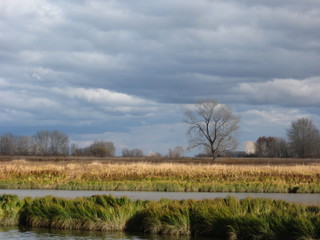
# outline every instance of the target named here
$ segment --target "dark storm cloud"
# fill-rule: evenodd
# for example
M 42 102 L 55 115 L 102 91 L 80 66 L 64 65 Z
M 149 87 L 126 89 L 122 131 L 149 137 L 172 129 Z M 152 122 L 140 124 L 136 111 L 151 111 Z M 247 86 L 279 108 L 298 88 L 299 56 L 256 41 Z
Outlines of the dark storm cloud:
M 76 0 L 63 1 L 45 0 L 11 0 L 0 2 L 0 90 L 1 124 L 8 126 L 15 125 L 19 127 L 23 118 L 26 125 L 65 126 L 72 124 L 80 126 L 103 125 L 105 119 L 108 124 L 116 119 L 138 119 L 161 123 L 167 119 L 179 119 L 172 113 L 177 110 L 179 104 L 191 103 L 203 99 L 214 99 L 231 105 L 240 104 L 253 108 L 270 105 L 278 107 L 309 107 L 313 109 L 312 114 L 316 115 L 320 101 L 318 95 L 320 82 L 320 2 L 316 0 L 255 1 L 251 0 L 233 1 L 203 0 L 126 1 Z M 264 115 L 254 108 L 251 113 L 266 117 L 271 111 Z M 131 121 L 130 126 L 137 126 L 139 121 Z M 301 116 L 298 111 L 294 116 Z
M 15 65 L 16 69 L 26 76 L 25 66 L 32 70 L 41 67 L 54 73 L 52 80 L 59 73 L 64 73 L 65 82 L 76 85 L 100 87 L 133 94 L 165 102 L 175 102 L 176 98 L 172 97 L 172 91 L 178 84 L 184 95 L 183 100 L 190 103 L 200 96 L 218 95 L 222 92 L 228 92 L 231 84 L 235 85 L 247 78 L 257 82 L 279 78 L 292 78 L 301 79 L 320 75 L 319 71 L 320 24 L 319 3 L 312 1 L 303 2 L 289 1 L 254 2 L 250 1 L 161 1 L 156 3 L 148 1 L 137 1 L 130 3 L 126 1 L 32 1 L 26 4 L 26 10 L 14 10 L 14 3 L 19 4 L 12 0 L 11 4 L 2 3 L 4 11 L 3 24 L 6 31 L 2 38 L 2 48 L 3 64 Z M 206 81 L 206 84 L 198 84 L 199 76 L 193 83 L 183 75 L 201 75 L 224 79 L 218 84 L 214 81 Z M 36 72 L 28 72 L 30 76 L 38 77 Z M 162 90 L 154 92 L 154 88 Z

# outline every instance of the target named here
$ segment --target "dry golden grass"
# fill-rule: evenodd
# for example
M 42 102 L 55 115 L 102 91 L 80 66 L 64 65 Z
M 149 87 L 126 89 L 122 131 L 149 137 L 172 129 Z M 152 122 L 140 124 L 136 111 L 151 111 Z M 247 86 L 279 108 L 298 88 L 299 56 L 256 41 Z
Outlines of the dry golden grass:
M 80 178 L 95 177 L 101 179 L 132 179 L 155 178 L 193 179 L 216 179 L 216 178 L 228 180 L 235 179 L 246 179 L 266 177 L 271 178 L 279 178 L 283 179 L 290 178 L 298 178 L 302 180 L 320 180 L 320 164 L 302 165 L 291 165 L 287 166 L 281 165 L 235 165 L 213 164 L 201 164 L 167 163 L 149 163 L 145 162 L 129 163 L 107 163 L 102 161 L 86 162 L 38 162 L 22 160 L 15 160 L 8 162 L 0 162 L 0 179 L 6 179 L 15 176 L 19 176 L 51 174 L 58 176 L 64 176 L 67 178 Z
M 13 156 L 0 156 L 0 162 L 11 161 L 18 159 L 23 159 L 28 161 L 41 162 L 72 162 L 76 163 L 83 162 L 89 163 L 93 162 L 116 163 L 136 163 L 140 162 L 157 163 L 173 163 L 196 164 L 214 164 L 237 165 L 299 165 L 320 164 L 320 159 L 310 158 L 305 158 L 301 159 L 297 158 L 236 158 L 230 158 L 226 157 L 216 159 L 213 163 L 212 158 L 204 157 L 194 157 L 196 158 L 188 157 L 171 158 L 167 157 L 108 157 L 104 158 L 92 157 L 81 156 L 77 157 L 71 156 L 25 156 L 21 157 Z
M 272 165 L 267 163 L 253 164 L 223 164 L 219 163 L 191 162 L 186 163 L 180 162 L 176 163 L 163 161 L 129 161 L 121 159 L 118 161 L 110 161 L 96 159 L 91 161 L 39 161 L 18 159 L 10 161 L 0 161 L 0 188 L 31 188 L 66 189 L 117 190 L 164 191 L 205 191 L 246 192 L 301 192 L 320 193 L 320 163 L 297 164 L 285 165 L 284 164 Z

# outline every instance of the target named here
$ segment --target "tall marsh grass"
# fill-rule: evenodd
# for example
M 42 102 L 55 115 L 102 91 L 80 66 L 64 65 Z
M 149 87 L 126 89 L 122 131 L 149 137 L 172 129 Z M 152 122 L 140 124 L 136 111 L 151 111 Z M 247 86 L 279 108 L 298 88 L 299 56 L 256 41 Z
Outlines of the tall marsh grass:
M 40 162 L 21 160 L 16 160 L 8 162 L 0 162 L 0 188 L 27 188 L 60 189 L 115 190 L 173 191 L 234 192 L 290 192 L 294 193 L 299 192 L 320 193 L 320 164 L 300 165 L 234 165 L 214 164 L 158 163 L 141 162 L 125 163 L 113 163 L 101 161 L 64 162 Z
M 111 196 L 93 196 L 89 198 L 77 198 L 73 200 L 46 196 L 48 197 L 39 198 L 34 200 L 30 203 L 25 205 L 21 213 L 20 222 L 22 225 L 34 227 L 43 227 L 57 229 L 89 230 L 104 231 L 121 231 L 126 229 L 127 222 L 141 209 L 141 205 L 138 201 L 134 203 L 126 198 L 115 198 Z
M 20 201 L 18 197 L 15 195 L 1 195 L 0 198 L 0 226 L 13 226 L 18 225 L 19 219 L 19 212 L 23 204 L 23 201 Z
M 111 196 L 96 196 L 71 199 L 58 198 L 50 196 L 35 199 L 27 198 L 20 201 L 16 196 L 4 195 L 0 197 L 0 208 L 3 213 L 0 220 L 0 224 L 5 225 L 9 223 L 26 227 L 41 227 L 55 229 L 70 229 L 104 231 L 136 231 L 157 234 L 163 234 L 179 236 L 209 236 L 213 238 L 236 240 L 285 240 L 320 239 L 320 206 L 305 206 L 277 200 L 248 198 L 243 200 L 239 200 L 233 197 L 228 197 L 224 199 L 206 200 L 186 200 L 180 201 L 163 199 L 159 201 L 132 201 L 124 197 L 118 199 Z

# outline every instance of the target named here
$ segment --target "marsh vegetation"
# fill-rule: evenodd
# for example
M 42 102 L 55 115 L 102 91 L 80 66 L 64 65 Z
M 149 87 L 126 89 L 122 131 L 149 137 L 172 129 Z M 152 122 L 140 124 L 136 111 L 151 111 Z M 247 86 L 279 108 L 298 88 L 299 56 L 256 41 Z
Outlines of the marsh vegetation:
M 136 231 L 157 234 L 180 235 L 195 235 L 208 236 L 223 239 L 302 239 L 316 239 L 320 237 L 320 206 L 306 206 L 273 200 L 247 198 L 242 200 L 230 197 L 224 199 L 206 200 L 199 201 L 193 200 L 178 201 L 165 199 L 158 201 L 132 201 L 124 197 L 120 198 L 105 195 L 70 199 L 66 199 L 49 196 L 35 199 L 27 198 L 20 200 L 16 195 L 4 195 L 0 197 L 1 225 L 18 225 L 28 227 L 41 227 L 55 229 L 110 231 Z
M 208 163 L 206 159 L 202 161 L 195 159 L 186 159 L 175 162 L 155 161 L 138 161 L 118 158 L 120 159 L 71 161 L 64 160 L 54 161 L 17 160 L 5 161 L 0 161 L 0 188 L 50 189 L 85 190 L 120 190 L 143 191 L 222 192 L 242 192 L 315 193 L 320 193 L 320 164 L 312 160 L 307 164 L 296 164 L 293 159 L 291 165 L 289 159 L 287 164 L 254 163 L 263 160 L 259 159 L 241 159 L 237 165 L 234 159 L 217 160 L 214 164 Z M 282 163 L 286 162 L 282 158 Z

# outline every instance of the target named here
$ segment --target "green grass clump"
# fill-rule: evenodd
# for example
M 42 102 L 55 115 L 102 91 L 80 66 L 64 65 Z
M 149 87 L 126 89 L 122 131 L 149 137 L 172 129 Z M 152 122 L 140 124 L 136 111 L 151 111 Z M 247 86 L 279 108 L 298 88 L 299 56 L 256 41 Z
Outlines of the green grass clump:
M 127 222 L 132 218 L 141 207 L 139 202 L 133 202 L 126 198 L 115 198 L 112 196 L 94 196 L 87 198 L 65 199 L 48 196 L 46 197 L 34 199 L 30 204 L 26 205 L 22 211 L 20 220 L 23 225 L 35 227 L 42 227 L 58 229 L 90 230 L 107 231 L 118 231 L 125 230 Z
M 6 194 L 0 196 L 0 225 L 3 226 L 11 226 L 18 225 L 19 216 L 19 212 L 21 208 L 22 204 L 22 203 L 16 195 L 6 195 Z
M 161 234 L 180 235 L 191 235 L 190 212 L 190 202 L 186 201 L 177 201 L 163 200 L 159 202 L 154 202 L 150 203 L 145 211 L 144 209 L 144 218 L 142 224 L 145 232 Z
M 192 211 L 193 226 L 192 230 L 200 235 L 212 236 L 224 239 L 253 239 L 263 239 L 267 240 L 276 239 L 316 239 L 320 237 L 318 224 L 320 218 L 318 206 L 316 211 L 308 211 L 304 206 L 288 203 L 283 201 L 279 201 L 263 199 L 252 199 L 248 198 L 240 201 L 234 198 L 228 198 L 206 202 L 208 203 L 195 206 Z
M 180 236 L 209 236 L 213 238 L 235 240 L 276 240 L 285 239 L 289 240 L 320 239 L 320 206 L 307 206 L 269 199 L 256 199 L 250 198 L 239 200 L 233 197 L 228 197 L 224 199 L 204 200 L 199 201 L 193 200 L 184 200 L 180 201 L 163 199 L 159 201 L 133 201 L 125 197 L 117 198 L 112 196 L 100 195 L 70 199 L 59 198 L 51 196 L 33 199 L 29 198 L 19 200 L 17 196 L 11 195 L 1 195 L 0 200 L 0 225 L 18 225 L 28 227 L 41 227 L 55 229 L 109 231 L 131 231 Z

